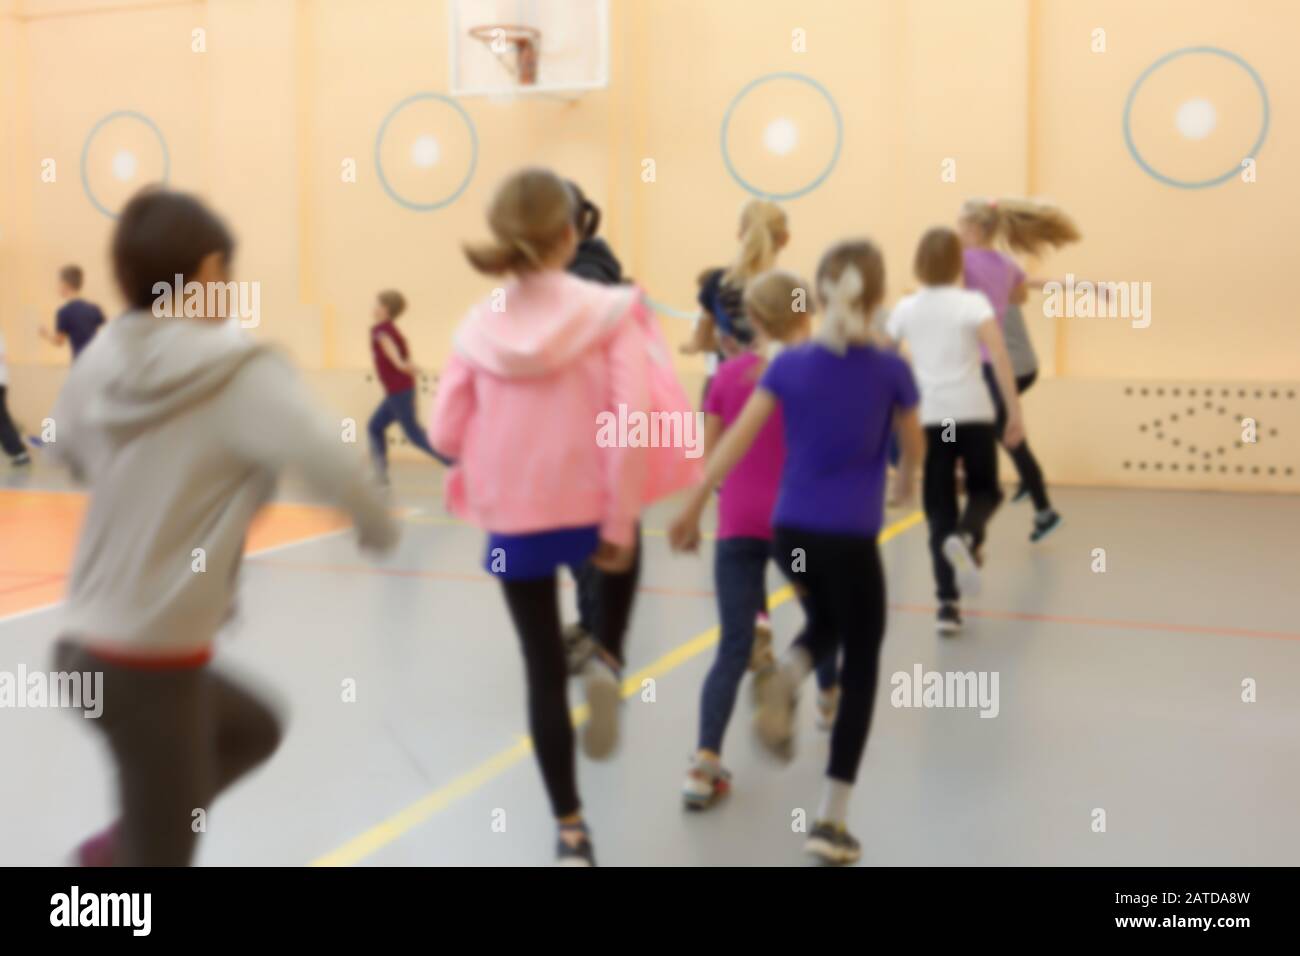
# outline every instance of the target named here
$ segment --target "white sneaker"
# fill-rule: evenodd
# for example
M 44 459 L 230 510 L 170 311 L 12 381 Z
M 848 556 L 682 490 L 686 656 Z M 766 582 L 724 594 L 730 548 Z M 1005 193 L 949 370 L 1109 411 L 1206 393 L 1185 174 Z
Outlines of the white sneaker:
M 959 591 L 963 597 L 978 595 L 981 585 L 981 576 L 979 567 L 963 535 L 954 533 L 948 536 L 943 543 L 942 549 L 944 556 L 953 567 L 957 580 Z
M 793 754 L 795 715 L 797 700 L 797 684 L 787 668 L 779 666 L 759 686 L 758 710 L 755 716 L 755 729 L 762 743 L 776 755 L 789 759 Z
M 618 675 L 601 654 L 593 654 L 583 666 L 582 671 L 588 708 L 588 717 L 583 734 L 583 749 L 587 756 L 595 761 L 608 758 L 616 749 L 619 735 L 619 709 L 621 702 L 621 683 Z

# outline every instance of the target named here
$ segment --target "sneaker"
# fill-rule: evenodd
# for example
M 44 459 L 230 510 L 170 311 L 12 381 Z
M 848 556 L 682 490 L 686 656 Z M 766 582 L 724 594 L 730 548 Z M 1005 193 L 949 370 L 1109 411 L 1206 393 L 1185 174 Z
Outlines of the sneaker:
M 583 822 L 582 824 L 564 824 L 560 826 L 560 833 L 557 838 L 556 865 L 563 867 L 596 867 L 596 863 L 589 830 Z M 565 839 L 565 830 L 570 834 L 578 834 L 575 842 Z
M 771 649 L 772 645 L 773 633 L 770 618 L 764 614 L 760 614 L 755 621 L 754 638 L 748 669 L 753 672 L 759 671 L 773 664 L 774 657 Z
M 11 466 L 16 467 L 29 466 L 33 462 L 30 456 L 26 451 L 22 451 L 15 455 L 10 457 L 10 462 Z
M 693 758 L 682 788 L 683 801 L 687 809 L 696 810 L 707 809 L 730 792 L 731 774 L 715 760 L 701 758 L 697 755 Z
M 587 701 L 588 715 L 583 734 L 583 749 L 587 756 L 595 761 L 608 758 L 617 747 L 619 732 L 619 708 L 621 701 L 621 683 L 618 673 L 602 653 L 594 653 L 583 666 L 582 671 Z
M 860 842 L 849 833 L 844 825 L 825 821 L 816 821 L 805 845 L 805 852 L 831 865 L 843 865 L 857 862 L 861 855 Z
M 840 690 L 837 686 L 826 690 L 819 690 L 817 698 L 817 710 L 816 723 L 819 730 L 828 731 L 833 727 L 837 713 L 840 695 Z
M 88 838 L 79 845 L 73 855 L 73 864 L 82 867 L 112 867 L 114 852 L 116 850 L 119 824 L 115 822 L 99 833 Z
M 958 605 L 951 602 L 944 602 L 939 607 L 936 616 L 936 630 L 938 634 L 945 636 L 955 635 L 961 631 L 962 621 Z
M 980 569 L 964 535 L 953 533 L 945 539 L 942 549 L 944 556 L 952 566 L 956 575 L 959 590 L 964 595 L 971 596 L 979 593 L 981 582 Z
M 751 682 L 752 705 L 756 708 L 760 705 L 762 699 L 764 686 L 776 672 L 777 664 L 773 661 L 756 671 Z
M 584 666 L 594 653 L 596 646 L 591 634 L 579 623 L 575 622 L 564 629 L 563 635 L 568 671 L 571 676 L 576 676 L 582 673 Z
M 1038 542 L 1057 529 L 1062 524 L 1062 518 L 1053 508 L 1045 512 L 1039 512 L 1035 516 L 1033 529 L 1029 538 L 1030 542 Z
M 1010 499 L 1011 503 L 1019 503 L 1030 496 L 1029 488 L 1023 484 L 1020 484 Z
M 759 687 L 758 709 L 755 718 L 755 729 L 761 742 L 776 755 L 788 760 L 793 756 L 794 729 L 797 699 L 797 684 L 788 669 L 779 666 L 773 668 L 772 673 Z

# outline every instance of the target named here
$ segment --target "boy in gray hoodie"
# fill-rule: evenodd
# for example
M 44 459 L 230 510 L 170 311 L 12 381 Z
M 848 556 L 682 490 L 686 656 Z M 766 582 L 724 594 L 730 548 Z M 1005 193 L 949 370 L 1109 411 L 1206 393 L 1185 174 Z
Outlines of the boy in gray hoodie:
M 105 326 L 72 369 L 53 412 L 55 439 L 48 447 L 90 489 L 90 503 L 71 572 L 65 622 L 56 655 L 60 672 L 103 672 L 104 713 L 96 725 L 106 734 L 118 769 L 121 816 L 113 828 L 83 844 L 78 854 L 85 865 L 187 865 L 195 850 L 194 811 L 208 808 L 217 795 L 272 754 L 280 738 L 279 720 L 263 702 L 208 666 L 217 632 L 231 613 L 245 537 L 255 513 L 270 500 L 281 472 L 294 469 L 322 496 L 353 516 L 363 548 L 382 552 L 393 548 L 398 532 L 360 454 L 342 443 L 340 429 L 319 412 L 289 363 L 270 348 L 258 344 L 224 314 L 230 261 L 234 243 L 224 224 L 192 196 L 151 188 L 133 198 L 121 214 L 112 243 L 113 270 L 130 311 Z M 178 281 L 187 289 L 184 304 L 169 293 Z M 201 303 L 189 298 L 189 290 L 203 291 Z

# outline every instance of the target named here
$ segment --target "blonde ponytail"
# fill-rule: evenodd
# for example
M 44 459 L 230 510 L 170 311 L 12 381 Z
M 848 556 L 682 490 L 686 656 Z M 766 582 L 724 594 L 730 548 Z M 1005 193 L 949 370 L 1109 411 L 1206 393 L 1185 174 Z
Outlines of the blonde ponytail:
M 1081 239 L 1081 234 L 1072 219 L 1060 208 L 1046 202 L 1030 199 L 972 199 L 963 204 L 959 218 L 975 225 L 991 240 L 1001 240 L 1012 250 L 1033 255 L 1039 255 L 1044 247 L 1058 248 Z
M 748 202 L 742 210 L 741 219 L 741 245 L 737 257 L 724 274 L 723 280 L 736 285 L 744 285 L 748 280 L 773 266 L 779 249 L 788 241 L 788 224 L 785 212 L 777 205 L 769 201 L 756 199 Z
M 550 170 L 529 167 L 508 177 L 498 189 L 488 209 L 488 223 L 494 238 L 491 242 L 467 243 L 463 247 L 467 259 L 478 272 L 495 276 L 539 270 L 563 240 L 573 221 L 573 195 L 563 181 Z
M 870 317 L 883 298 L 885 283 L 884 260 L 877 246 L 869 240 L 850 240 L 833 245 L 823 256 L 819 264 L 816 278 L 818 295 L 823 308 L 823 318 L 814 338 L 837 354 L 843 355 L 851 343 L 867 341 L 871 327 Z

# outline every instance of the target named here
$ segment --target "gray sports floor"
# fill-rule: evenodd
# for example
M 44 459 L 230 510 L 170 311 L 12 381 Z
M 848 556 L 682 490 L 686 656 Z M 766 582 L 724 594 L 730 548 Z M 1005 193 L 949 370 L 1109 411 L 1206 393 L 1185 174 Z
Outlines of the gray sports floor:
M 1296 601 L 1300 499 L 1279 497 L 1066 489 L 1055 494 L 1067 524 L 1045 543 L 1028 544 L 1029 506 L 1005 506 L 992 525 L 984 595 L 969 604 L 966 633 L 954 640 L 936 638 L 924 524 L 915 524 L 883 545 L 891 607 L 875 721 L 850 818 L 868 864 L 1300 864 L 1300 625 Z M 526 736 L 521 663 L 497 587 L 479 568 L 482 534 L 447 520 L 438 502 L 439 469 L 413 465 L 398 468 L 396 501 L 413 509 L 399 553 L 380 564 L 367 564 L 344 533 L 291 545 L 246 563 L 240 627 L 222 640 L 220 666 L 247 674 L 281 702 L 290 722 L 285 744 L 272 762 L 211 809 L 200 864 L 535 865 L 551 861 L 553 829 Z M 677 794 L 695 736 L 699 689 L 713 652 L 706 634 L 715 623 L 710 554 L 672 557 L 662 536 L 668 510 L 657 507 L 647 519 L 646 563 L 629 646 L 629 669 L 654 680 L 654 702 L 627 699 L 621 752 L 605 765 L 580 760 L 581 787 L 601 864 L 804 865 L 796 810 L 815 811 L 827 745 L 804 695 L 799 754 L 787 767 L 775 763 L 752 743 L 746 687 L 724 750 L 736 787 L 730 799 L 704 814 L 685 813 Z M 113 815 L 110 765 L 87 720 L 55 710 L 0 710 L 0 864 L 54 864 Z M 1000 714 L 983 720 L 975 710 L 894 708 L 890 702 L 890 674 L 925 670 L 998 672 Z M 58 609 L 0 619 L 0 670 L 47 667 Z M 779 644 L 789 640 L 799 620 L 796 603 L 774 610 Z M 0 476 L 10 487 L 61 488 L 59 476 L 39 471 L 24 479 Z M 1094 548 L 1105 548 L 1107 572 L 1092 571 Z M 1257 702 L 1242 702 L 1245 679 L 1257 682 Z M 341 701 L 346 679 L 356 681 L 356 703 Z M 1094 832 L 1095 809 L 1105 810 L 1105 832 Z

